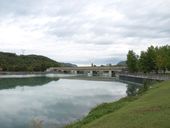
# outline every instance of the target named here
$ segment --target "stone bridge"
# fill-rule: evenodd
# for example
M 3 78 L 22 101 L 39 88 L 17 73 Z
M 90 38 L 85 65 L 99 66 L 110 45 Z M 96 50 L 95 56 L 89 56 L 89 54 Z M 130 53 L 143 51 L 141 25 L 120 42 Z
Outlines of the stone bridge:
M 115 76 L 116 73 L 119 73 L 127 69 L 127 67 L 117 66 L 102 66 L 104 67 L 95 66 L 91 67 L 93 66 L 89 67 L 91 66 L 87 67 L 52 67 L 47 69 L 46 71 L 49 72 L 63 73 L 74 74 L 85 74 L 89 76 L 97 75 L 100 76 L 107 76 L 111 77 Z

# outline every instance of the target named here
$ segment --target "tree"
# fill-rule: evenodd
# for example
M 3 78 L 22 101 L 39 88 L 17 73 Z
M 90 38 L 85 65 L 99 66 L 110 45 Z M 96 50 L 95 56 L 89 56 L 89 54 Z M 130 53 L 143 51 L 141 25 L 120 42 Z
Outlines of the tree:
M 5 71 L 45 71 L 47 68 L 52 67 L 57 67 L 61 66 L 61 63 L 55 61 L 43 56 L 33 55 L 16 55 L 16 54 L 0 52 L 0 68 L 2 68 L 4 72 Z
M 156 71 L 157 73 L 158 68 L 157 70 L 156 63 L 156 51 L 154 47 L 152 46 L 151 46 L 147 49 L 146 56 L 145 60 L 146 59 L 147 72 Z
M 160 47 L 158 48 L 157 53 L 158 53 L 157 56 L 156 60 L 156 64 L 159 69 L 160 70 L 161 70 L 165 73 L 166 70 L 170 70 L 170 46 L 166 45 L 167 46 Z
M 145 73 L 155 71 L 156 71 L 157 73 L 158 69 L 156 65 L 156 51 L 154 47 L 152 46 L 150 46 L 147 50 L 146 52 L 142 51 L 140 57 L 139 61 L 139 65 L 140 71 L 143 71 Z
M 128 69 L 130 72 L 137 72 L 138 70 L 138 57 L 135 53 L 135 52 L 132 51 L 134 50 L 129 50 L 128 54 L 127 55 L 127 63 L 126 61 Z
M 165 74 L 166 70 L 170 70 L 170 46 L 168 45 L 165 46 L 159 47 L 154 47 L 152 46 L 148 47 L 147 51 L 142 51 L 140 55 L 139 59 L 138 61 L 138 57 L 133 51 L 129 51 L 127 55 L 127 65 L 129 69 L 129 71 L 133 72 L 138 71 L 144 72 L 145 73 L 149 73 L 155 71 L 157 74 L 159 70 L 160 71 L 163 71 Z
M 147 66 L 147 61 L 146 63 L 147 58 L 146 60 L 147 56 L 146 52 L 142 51 L 139 59 L 139 70 L 144 72 L 145 73 L 148 71 Z
M 168 70 L 170 71 L 170 46 L 167 45 L 166 48 L 167 46 L 167 65 L 166 65 Z
M 164 47 L 163 47 L 158 48 L 157 46 L 156 51 L 157 54 L 156 59 L 156 66 L 158 69 L 159 70 L 164 72 L 165 73 L 167 66 L 168 60 L 167 55 L 167 51 L 165 45 Z

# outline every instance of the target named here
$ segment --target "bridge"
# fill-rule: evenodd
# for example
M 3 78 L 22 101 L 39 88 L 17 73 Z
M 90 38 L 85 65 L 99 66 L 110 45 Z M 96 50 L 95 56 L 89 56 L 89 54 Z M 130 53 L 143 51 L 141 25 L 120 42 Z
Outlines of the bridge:
M 85 74 L 89 76 L 98 75 L 111 77 L 115 76 L 116 73 L 119 73 L 127 69 L 127 67 L 119 66 L 93 66 L 89 67 L 91 66 L 88 66 L 84 67 L 52 67 L 47 69 L 46 71 L 49 72 L 63 73 L 78 74 Z

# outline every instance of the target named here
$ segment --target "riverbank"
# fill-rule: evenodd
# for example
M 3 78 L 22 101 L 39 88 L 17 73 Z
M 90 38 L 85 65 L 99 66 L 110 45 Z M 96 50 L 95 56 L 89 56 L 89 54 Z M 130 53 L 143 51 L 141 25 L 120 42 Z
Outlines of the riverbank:
M 170 123 L 170 81 L 166 81 L 153 85 L 152 88 L 145 92 L 136 96 L 124 98 L 116 102 L 111 103 L 107 103 L 100 105 L 93 109 L 89 113 L 85 118 L 81 120 L 70 125 L 66 126 L 66 128 L 119 128 L 169 128 L 170 126 L 169 121 Z
M 23 72 L 19 71 L 21 72 L 16 72 L 12 71 L 14 72 L 4 71 L 0 71 L 0 75 L 29 75 L 36 74 L 34 75 L 39 74 L 37 75 L 42 74 L 48 74 L 46 72 L 36 71 L 30 72 L 25 72 L 27 71 Z

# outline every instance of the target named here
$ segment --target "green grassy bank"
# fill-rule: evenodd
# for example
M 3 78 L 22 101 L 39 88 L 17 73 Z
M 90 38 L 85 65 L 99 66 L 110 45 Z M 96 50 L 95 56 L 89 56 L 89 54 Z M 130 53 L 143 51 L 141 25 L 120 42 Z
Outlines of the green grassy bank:
M 100 105 L 95 108 L 83 119 L 70 125 L 66 126 L 66 128 L 170 128 L 170 81 L 166 81 L 166 82 L 159 83 L 152 86 L 149 90 L 142 93 L 137 96 L 129 97 L 124 98 L 116 102 L 111 103 L 107 103 Z

